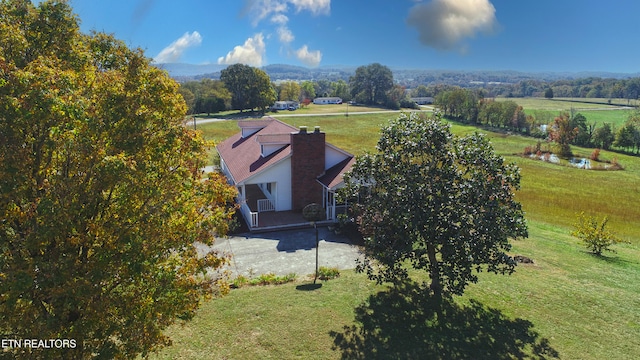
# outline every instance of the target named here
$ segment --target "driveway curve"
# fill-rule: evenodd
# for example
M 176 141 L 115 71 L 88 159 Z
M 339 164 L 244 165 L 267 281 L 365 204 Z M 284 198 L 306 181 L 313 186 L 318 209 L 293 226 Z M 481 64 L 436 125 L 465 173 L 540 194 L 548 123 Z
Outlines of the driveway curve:
M 271 273 L 278 275 L 285 275 L 294 273 L 300 277 L 315 273 L 315 230 L 311 228 L 257 234 L 249 233 L 218 239 L 212 248 L 232 257 L 227 269 L 232 272 L 232 278 L 241 275 L 252 277 L 262 274 Z M 342 270 L 355 268 L 357 259 L 362 256 L 360 247 L 351 243 L 345 236 L 337 235 L 326 228 L 318 228 L 319 237 L 318 258 L 319 266 L 336 267 Z M 209 247 L 200 245 L 200 250 L 205 250 Z

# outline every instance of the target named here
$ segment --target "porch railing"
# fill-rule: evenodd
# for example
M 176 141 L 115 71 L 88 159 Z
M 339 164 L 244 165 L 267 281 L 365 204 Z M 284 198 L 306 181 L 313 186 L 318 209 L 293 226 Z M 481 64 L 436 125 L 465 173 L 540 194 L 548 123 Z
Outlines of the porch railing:
M 275 206 L 273 202 L 269 199 L 259 199 L 258 201 L 257 199 L 258 212 L 273 211 L 275 211 Z
M 252 228 L 258 226 L 259 222 L 259 217 L 258 212 L 252 212 L 248 205 L 247 204 L 244 198 L 242 195 L 238 196 L 238 202 L 239 202 L 241 207 L 241 211 L 245 216 L 246 220 L 250 223 L 248 225 Z

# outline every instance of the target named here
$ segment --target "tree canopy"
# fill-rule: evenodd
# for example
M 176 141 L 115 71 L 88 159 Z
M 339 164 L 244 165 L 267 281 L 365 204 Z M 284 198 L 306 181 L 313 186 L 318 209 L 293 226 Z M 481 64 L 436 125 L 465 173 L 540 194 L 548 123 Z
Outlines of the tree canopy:
M 232 108 L 237 110 L 254 109 L 259 109 L 264 112 L 267 108 L 273 105 L 277 98 L 275 89 L 272 86 L 269 76 L 262 70 L 243 64 L 234 64 L 221 71 L 220 78 L 232 95 L 231 102 Z
M 212 113 L 223 111 L 231 107 L 231 94 L 226 88 L 222 82 L 218 80 L 204 79 L 203 80 L 186 82 L 180 86 L 180 92 L 184 98 L 187 105 L 189 114 Z
M 162 330 L 177 320 L 192 318 L 202 298 L 224 293 L 228 289 L 221 274 L 214 272 L 227 261 L 213 252 L 198 256 L 194 243 L 212 244 L 214 234 L 225 234 L 235 191 L 216 173 L 203 182 L 200 169 L 206 164 L 205 142 L 198 134 L 181 126 L 186 107 L 177 85 L 166 73 L 152 66 L 141 50 L 128 48 L 125 44 L 104 33 L 81 34 L 77 19 L 66 1 L 44 1 L 35 6 L 31 1 L 7 0 L 0 2 L 0 186 L 0 333 L 19 339 L 75 339 L 76 349 L 32 349 L 8 349 L 13 356 L 76 358 L 135 358 L 169 343 Z
M 392 71 L 387 67 L 378 63 L 374 63 L 366 66 L 361 66 L 356 69 L 355 75 L 351 77 L 349 81 L 353 98 L 357 101 L 365 104 L 378 105 L 385 104 L 387 97 L 387 91 L 391 90 L 394 84 Z
M 380 282 L 398 282 L 408 277 L 408 267 L 427 271 L 431 280 L 430 288 L 439 299 L 444 294 L 462 294 L 468 283 L 478 281 L 474 271 L 480 272 L 483 267 L 490 272 L 509 274 L 514 271 L 515 261 L 506 253 L 510 248 L 509 237 L 527 237 L 527 229 L 520 204 L 514 200 L 514 190 L 519 187 L 520 173 L 515 165 L 505 163 L 501 157 L 495 154 L 487 139 L 477 133 L 461 138 L 452 135 L 449 126 L 438 119 L 402 114 L 383 129 L 377 145 L 377 153 L 359 156 L 351 172 L 345 175 L 345 196 L 351 200 L 353 214 L 365 239 L 366 258 L 358 266 L 358 270 L 367 272 L 369 277 Z

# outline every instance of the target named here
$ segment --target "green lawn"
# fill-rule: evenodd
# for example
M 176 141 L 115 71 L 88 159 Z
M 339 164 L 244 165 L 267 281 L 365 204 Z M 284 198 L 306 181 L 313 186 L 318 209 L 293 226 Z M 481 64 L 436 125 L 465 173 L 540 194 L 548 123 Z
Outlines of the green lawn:
M 513 253 L 533 258 L 534 264 L 521 264 L 512 276 L 482 274 L 478 283 L 469 287 L 466 294 L 448 307 L 444 321 L 434 321 L 427 299 L 420 294 L 419 288 L 410 285 L 398 292 L 370 281 L 362 274 L 344 270 L 340 278 L 323 283 L 321 288 L 310 291 L 298 290 L 309 280 L 279 286 L 251 287 L 233 290 L 228 296 L 205 303 L 193 321 L 170 329 L 175 344 L 152 358 L 165 359 L 187 358 L 192 359 L 256 359 L 423 358 L 522 358 L 535 352 L 534 345 L 544 345 L 564 359 L 632 359 L 640 356 L 640 281 L 640 252 L 636 246 L 618 246 L 618 255 L 599 259 L 585 252 L 577 240 L 567 235 L 568 229 L 532 221 L 529 239 L 515 241 Z M 415 275 L 417 281 L 425 278 L 420 275 Z
M 611 109 L 607 110 L 591 109 L 583 109 L 581 110 L 574 110 L 575 112 L 584 115 L 589 125 L 595 123 L 596 127 L 600 127 L 605 122 L 612 124 L 616 128 L 620 127 L 627 121 L 629 117 L 635 110 L 621 109 Z M 569 113 L 569 111 L 541 110 L 525 110 L 526 115 L 532 115 L 540 123 L 552 123 L 555 117 L 564 112 Z
M 447 306 L 444 318 L 436 322 L 430 310 L 430 303 L 415 285 L 410 284 L 395 291 L 368 281 L 364 275 L 345 270 L 340 278 L 326 282 L 319 290 L 303 291 L 295 288 L 307 280 L 280 286 L 242 288 L 234 290 L 226 297 L 205 303 L 193 322 L 171 328 L 168 333 L 174 340 L 174 346 L 164 350 L 154 358 L 208 359 L 212 358 L 273 359 L 406 358 L 481 358 L 480 353 L 487 354 L 486 358 L 526 358 L 547 349 L 547 359 L 556 353 L 563 359 L 632 359 L 640 357 L 640 199 L 640 158 L 603 151 L 600 158 L 616 159 L 626 168 L 622 171 L 588 171 L 550 164 L 518 156 L 526 145 L 535 145 L 536 139 L 488 132 L 494 148 L 509 161 L 516 162 L 521 169 L 522 179 L 517 198 L 523 205 L 529 225 L 529 239 L 514 240 L 512 254 L 524 255 L 534 260 L 534 264 L 521 264 L 512 276 L 481 274 L 479 283 L 469 287 L 465 295 Z M 379 128 L 395 115 L 376 114 L 372 115 L 328 116 L 281 119 L 293 125 L 320 126 L 327 134 L 327 140 L 355 154 L 374 150 Z M 617 252 L 598 257 L 588 254 L 579 240 L 569 235 L 578 211 L 610 218 L 609 227 L 630 243 L 614 245 Z M 207 139 L 221 139 L 238 131 L 234 121 L 201 125 Z M 477 131 L 474 127 L 453 123 L 452 128 L 457 135 Z M 587 157 L 592 150 L 573 147 L 575 153 Z M 424 279 L 424 274 L 414 274 L 417 281 Z

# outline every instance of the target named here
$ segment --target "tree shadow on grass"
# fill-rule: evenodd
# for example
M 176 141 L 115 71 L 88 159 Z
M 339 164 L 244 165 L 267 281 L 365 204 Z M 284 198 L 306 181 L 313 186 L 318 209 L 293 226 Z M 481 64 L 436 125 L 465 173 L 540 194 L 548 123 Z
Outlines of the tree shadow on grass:
M 436 302 L 425 288 L 415 283 L 408 283 L 370 296 L 366 302 L 356 308 L 355 325 L 343 327 L 343 332 L 330 331 L 330 335 L 334 338 L 334 349 L 342 350 L 342 359 L 536 359 L 559 358 L 558 352 L 551 347 L 547 339 L 539 337 L 538 333 L 532 330 L 533 324 L 526 320 L 520 319 L 510 320 L 498 310 L 485 307 L 481 303 L 472 300 L 470 305 L 459 305 L 450 300 L 442 300 L 442 319 L 436 315 Z

